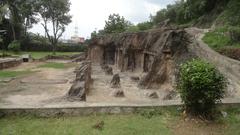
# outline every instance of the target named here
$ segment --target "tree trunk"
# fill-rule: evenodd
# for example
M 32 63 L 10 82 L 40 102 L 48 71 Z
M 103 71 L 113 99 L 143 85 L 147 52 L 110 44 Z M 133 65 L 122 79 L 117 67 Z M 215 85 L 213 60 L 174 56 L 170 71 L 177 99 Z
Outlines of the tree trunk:
M 53 46 L 52 51 L 53 55 L 56 55 L 56 43 L 53 43 Z
M 12 23 L 11 22 L 11 27 L 12 31 L 13 39 L 16 40 L 16 35 L 14 27 Z

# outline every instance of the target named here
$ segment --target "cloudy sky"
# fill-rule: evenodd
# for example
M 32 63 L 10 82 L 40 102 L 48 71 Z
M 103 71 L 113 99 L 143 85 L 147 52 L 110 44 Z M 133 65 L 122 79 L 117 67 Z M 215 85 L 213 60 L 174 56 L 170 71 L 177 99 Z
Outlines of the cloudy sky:
M 72 23 L 67 26 L 66 31 L 63 36 L 62 38 L 67 39 L 74 35 L 74 27 L 78 26 L 78 35 L 86 38 L 90 37 L 91 32 L 95 30 L 96 29 L 98 30 L 103 28 L 105 23 L 105 20 L 107 20 L 108 16 L 113 13 L 118 13 L 122 16 L 123 16 L 128 20 L 135 24 L 141 22 L 150 20 L 149 19 L 150 14 L 154 14 L 159 10 L 166 7 L 166 5 L 167 5 L 174 2 L 176 0 L 70 0 L 72 5 L 71 4 L 71 9 L 70 13 L 72 16 Z M 44 32 L 43 28 L 39 25 L 35 25 L 30 31 L 36 33 L 38 33 L 43 34 Z

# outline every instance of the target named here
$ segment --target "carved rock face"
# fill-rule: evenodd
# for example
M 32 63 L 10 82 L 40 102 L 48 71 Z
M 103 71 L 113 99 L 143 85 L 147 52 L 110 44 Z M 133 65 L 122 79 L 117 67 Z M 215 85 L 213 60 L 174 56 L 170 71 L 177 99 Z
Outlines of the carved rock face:
M 104 52 L 100 55 L 92 58 L 94 60 L 99 58 L 101 63 L 114 63 L 120 71 L 144 71 L 146 74 L 139 79 L 134 77 L 130 79 L 139 83 L 138 86 L 145 89 L 159 89 L 164 85 L 169 86 L 167 85 L 174 86 L 178 78 L 178 70 L 181 63 L 183 63 L 189 59 L 194 58 L 196 54 L 189 49 L 190 39 L 191 37 L 184 29 L 171 27 L 167 27 L 168 21 L 163 23 L 164 27 L 158 29 L 154 29 L 147 31 L 135 33 L 126 33 L 116 34 L 105 36 L 100 37 L 95 39 L 91 41 L 90 45 L 92 49 L 89 51 L 92 53 L 97 54 L 97 52 L 94 48 L 98 47 Z M 111 70 L 105 65 L 101 66 L 107 74 L 111 74 Z M 111 58 L 107 56 L 111 56 Z M 110 61 L 113 60 L 114 62 Z
M 119 74 L 115 74 L 112 79 L 110 84 L 111 88 L 120 88 L 121 87 L 120 82 L 120 78 Z

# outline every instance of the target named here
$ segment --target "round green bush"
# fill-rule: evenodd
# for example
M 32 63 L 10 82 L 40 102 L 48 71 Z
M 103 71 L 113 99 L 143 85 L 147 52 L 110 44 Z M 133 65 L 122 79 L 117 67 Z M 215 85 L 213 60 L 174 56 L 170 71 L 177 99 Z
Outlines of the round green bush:
M 224 96 L 225 92 L 225 89 L 227 85 L 227 82 L 224 76 L 212 65 L 202 60 L 198 59 L 194 59 L 190 61 L 189 61 L 182 65 L 181 64 L 180 72 L 180 76 L 179 80 L 178 87 L 182 101 L 184 102 L 185 108 L 187 113 L 193 115 L 200 115 L 208 117 L 212 117 L 215 112 L 216 108 L 216 103 L 221 102 L 221 100 Z
M 21 46 L 19 41 L 15 40 L 16 41 L 13 41 L 9 44 L 8 49 L 9 50 L 14 52 L 17 53 L 21 51 Z

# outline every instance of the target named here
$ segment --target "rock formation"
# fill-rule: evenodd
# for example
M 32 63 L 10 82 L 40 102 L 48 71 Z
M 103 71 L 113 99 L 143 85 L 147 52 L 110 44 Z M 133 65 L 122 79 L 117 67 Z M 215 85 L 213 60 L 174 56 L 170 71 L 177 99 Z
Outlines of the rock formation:
M 175 85 L 178 72 L 179 65 L 188 59 L 195 57 L 193 53 L 188 49 L 189 41 L 189 36 L 185 30 L 181 29 L 171 29 L 164 27 L 165 28 L 155 29 L 150 31 L 134 33 L 125 33 L 114 35 L 110 35 L 97 38 L 92 40 L 89 46 L 89 52 L 88 56 L 91 61 L 95 63 L 103 63 L 115 66 L 122 71 L 138 71 L 147 72 L 147 75 L 141 78 L 139 82 L 139 87 L 144 88 L 159 88 L 163 85 L 166 85 L 172 87 Z
M 142 32 L 132 33 L 110 34 L 112 35 L 103 36 L 92 39 L 88 51 L 88 58 L 94 63 L 103 63 L 114 66 L 123 72 L 129 72 L 133 71 L 144 72 L 145 76 L 141 77 L 138 86 L 144 89 L 157 89 L 162 90 L 171 89 L 175 89 L 179 76 L 179 68 L 181 64 L 190 59 L 200 57 L 213 64 L 228 78 L 230 83 L 228 89 L 227 95 L 232 96 L 236 93 L 240 95 L 239 93 L 240 84 L 239 80 L 240 76 L 240 62 L 231 59 L 221 55 L 210 49 L 207 45 L 203 43 L 201 39 L 204 32 L 205 31 L 192 28 L 188 29 L 178 28 L 172 28 L 164 26 L 160 28 Z

